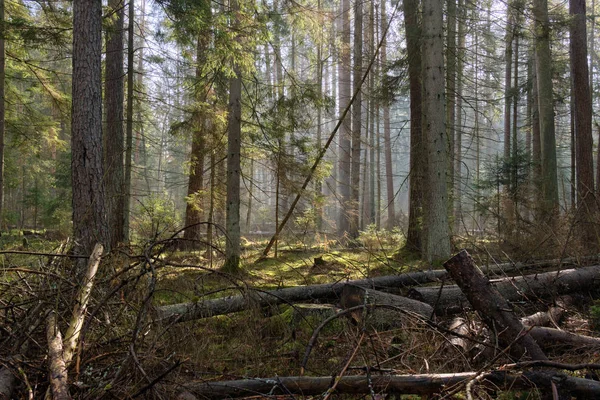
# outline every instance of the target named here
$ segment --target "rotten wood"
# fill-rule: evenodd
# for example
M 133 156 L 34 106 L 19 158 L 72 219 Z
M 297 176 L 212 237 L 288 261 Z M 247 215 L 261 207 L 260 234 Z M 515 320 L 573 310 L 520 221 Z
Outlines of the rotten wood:
M 553 382 L 557 382 L 562 388 L 568 389 L 571 394 L 583 398 L 600 398 L 600 382 L 570 376 L 560 373 L 548 371 L 528 371 L 521 373 L 509 373 L 502 370 L 486 373 L 469 372 L 452 374 L 392 375 L 380 376 L 344 376 L 337 378 L 336 394 L 362 394 L 383 393 L 425 395 L 440 393 L 457 385 L 464 385 L 476 379 L 477 386 L 492 390 L 522 390 L 536 387 L 545 391 L 550 390 Z M 334 383 L 331 377 L 311 377 L 297 376 L 295 377 L 282 377 L 262 378 L 215 382 L 193 382 L 182 385 L 188 393 L 203 399 L 235 398 L 262 395 L 274 396 L 281 395 L 320 395 L 327 391 Z
M 490 330 L 496 333 L 501 345 L 508 348 L 509 354 L 518 360 L 527 355 L 535 360 L 546 360 L 547 357 L 517 317 L 508 303 L 494 286 L 490 285 L 489 281 L 477 267 L 469 254 L 464 250 L 444 263 L 444 266 L 464 293 L 472 306 L 479 314 Z
M 508 301 L 528 301 L 539 298 L 551 298 L 561 295 L 586 292 L 595 289 L 600 279 L 600 265 L 542 273 L 523 276 L 511 277 L 490 281 L 497 291 Z M 408 296 L 434 306 L 436 314 L 443 315 L 456 313 L 461 311 L 470 304 L 458 285 L 445 285 L 432 287 L 417 287 L 410 289 Z
M 47 321 L 47 339 L 48 345 L 50 389 L 54 400 L 67 400 L 71 399 L 68 389 L 68 379 L 66 363 L 63 357 L 63 349 L 62 336 L 58 326 L 56 314 L 53 310 L 48 314 Z
M 429 305 L 419 301 L 396 295 L 362 287 L 350 284 L 345 284 L 342 290 L 340 302 L 342 308 L 346 309 L 361 305 L 386 305 L 391 306 L 417 314 L 428 320 L 433 314 L 433 308 Z M 373 307 L 369 308 L 365 307 L 352 313 L 352 318 L 358 323 L 363 323 L 380 328 L 386 327 L 388 328 L 400 326 L 399 322 L 401 321 L 400 315 L 395 311 L 391 309 Z

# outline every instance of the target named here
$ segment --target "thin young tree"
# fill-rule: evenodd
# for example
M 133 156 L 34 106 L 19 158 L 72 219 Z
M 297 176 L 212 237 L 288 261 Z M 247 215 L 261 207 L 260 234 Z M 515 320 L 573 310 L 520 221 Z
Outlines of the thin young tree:
M 228 136 L 227 157 L 227 183 L 226 206 L 226 256 L 223 271 L 236 273 L 240 268 L 241 245 L 240 208 L 241 159 L 241 117 L 242 73 L 239 64 L 233 59 L 233 75 L 230 79 L 229 98 Z M 239 27 L 239 17 L 240 7 L 237 0 L 231 0 L 230 5 L 233 16 L 232 28 L 235 32 Z M 235 39 L 241 41 L 239 36 Z

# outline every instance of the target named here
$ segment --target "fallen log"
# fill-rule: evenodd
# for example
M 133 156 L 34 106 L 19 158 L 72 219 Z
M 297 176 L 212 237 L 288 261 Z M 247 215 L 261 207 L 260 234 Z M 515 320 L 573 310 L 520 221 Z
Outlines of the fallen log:
M 553 328 L 535 326 L 530 329 L 530 334 L 542 347 L 547 348 L 558 345 L 568 345 L 576 347 L 600 347 L 600 338 L 577 334 L 562 330 Z
M 227 297 L 160 306 L 155 308 L 155 320 L 161 320 L 182 322 L 243 311 L 253 306 L 264 307 L 281 304 L 300 302 L 325 302 L 330 301 L 337 302 L 344 284 L 349 284 L 384 291 L 403 288 L 440 281 L 449 278 L 446 270 L 425 271 L 411 272 L 393 276 L 386 276 L 364 279 L 279 289 L 271 291 L 261 291 L 250 289 L 244 294 L 228 296 Z M 488 273 L 504 273 L 514 271 L 521 271 L 531 268 L 559 265 L 568 261 L 550 260 L 533 263 L 515 263 L 493 264 L 482 268 Z M 428 301 L 423 301 L 432 304 Z
M 584 398 L 598 398 L 600 394 L 600 382 L 569 376 L 565 374 L 542 371 L 528 371 L 521 373 L 509 373 L 500 370 L 488 373 L 469 372 L 452 374 L 393 375 L 389 376 L 339 376 L 335 394 L 363 394 L 380 393 L 424 395 L 439 393 L 457 385 L 465 385 L 469 382 L 477 379 L 477 386 L 492 390 L 519 390 L 537 388 L 546 391 L 550 390 L 553 382 L 568 390 L 572 395 Z M 248 379 L 216 382 L 192 382 L 182 385 L 186 392 L 205 399 L 235 398 L 262 395 L 266 396 L 287 395 L 320 395 L 329 389 L 334 382 L 331 377 L 311 377 L 297 376 Z
M 506 278 L 490 281 L 493 285 L 507 301 L 513 302 L 518 301 L 527 301 L 533 298 L 551 298 L 555 296 L 578 292 L 585 292 L 595 288 L 600 278 L 600 265 L 586 267 Z M 457 313 L 468 307 L 468 300 L 457 285 L 447 285 L 443 286 L 411 288 L 407 296 L 434 306 L 436 314 L 443 315 Z
M 285 288 L 271 291 L 262 291 L 250 289 L 243 295 L 235 295 L 221 298 L 204 300 L 196 302 L 184 303 L 155 307 L 155 320 L 163 320 L 181 322 L 214 316 L 243 311 L 253 306 L 262 307 L 290 303 L 316 301 L 325 302 L 330 301 L 337 302 L 345 284 L 352 284 L 358 286 L 375 289 L 399 288 L 438 281 L 447 275 L 447 271 L 437 270 L 406 273 L 395 276 L 387 276 L 342 282 Z
M 556 305 L 549 307 L 548 311 L 541 311 L 525 317 L 521 318 L 521 323 L 526 326 L 545 326 L 554 323 L 556 327 L 566 312 L 567 308 L 573 303 L 573 298 L 570 296 L 562 296 L 556 300 Z
M 340 303 L 342 308 L 346 309 L 362 305 L 387 305 L 415 313 L 428 320 L 433 314 L 433 308 L 429 305 L 419 301 L 396 295 L 362 287 L 350 284 L 346 284 L 343 288 L 341 295 Z M 387 328 L 398 327 L 401 320 L 400 316 L 397 311 L 385 308 L 372 307 L 370 308 L 366 307 L 351 313 L 351 317 L 359 324 L 364 323 L 369 326 L 374 326 L 378 328 Z
M 489 285 L 489 281 L 476 266 L 472 258 L 464 249 L 463 250 L 444 263 L 444 267 L 451 275 L 465 294 L 472 307 L 479 313 L 482 319 L 491 331 L 496 332 L 498 338 L 501 345 L 508 348 L 509 354 L 518 360 L 527 354 L 535 360 L 547 360 L 546 356 L 533 338 L 528 333 L 499 291 L 493 286 Z

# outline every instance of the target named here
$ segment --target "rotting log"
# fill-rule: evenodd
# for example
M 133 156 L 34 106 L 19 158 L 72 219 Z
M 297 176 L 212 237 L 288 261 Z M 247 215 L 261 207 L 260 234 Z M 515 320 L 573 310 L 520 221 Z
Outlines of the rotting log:
M 600 265 L 577 268 L 500 279 L 490 281 L 493 285 L 507 301 L 527 301 L 538 298 L 551 298 L 555 296 L 579 292 L 585 292 L 596 288 L 600 278 Z M 410 289 L 408 296 L 415 299 L 429 304 L 434 307 L 436 314 L 450 314 L 462 311 L 469 304 L 467 299 L 457 284 L 431 287 L 415 287 Z
M 63 358 L 63 351 L 62 336 L 58 326 L 56 313 L 53 311 L 48 314 L 47 321 L 47 337 L 48 347 L 50 388 L 53 400 L 67 400 L 71 399 L 68 389 L 68 380 L 66 363 Z
M 387 276 L 365 279 L 287 288 L 269 291 L 261 291 L 250 289 L 243 295 L 236 295 L 214 299 L 209 299 L 201 301 L 161 306 L 156 308 L 156 319 L 181 322 L 214 316 L 243 311 L 253 306 L 264 307 L 281 304 L 301 302 L 337 302 L 345 284 L 351 284 L 363 287 L 382 290 L 389 288 L 399 288 L 426 283 L 434 282 L 447 276 L 447 271 L 433 270 L 407 273 L 395 276 Z
M 433 308 L 428 304 L 412 299 L 350 284 L 345 284 L 342 290 L 340 304 L 343 309 L 347 309 L 361 305 L 385 305 L 394 307 L 417 314 L 428 320 L 433 314 Z M 390 328 L 400 326 L 401 316 L 397 311 L 387 308 L 365 308 L 351 312 L 351 316 L 357 323 L 380 328 Z
M 448 278 L 447 270 L 431 270 L 405 273 L 399 275 L 378 277 L 367 279 L 344 281 L 322 284 L 284 288 L 271 291 L 258 291 L 250 289 L 243 294 L 191 302 L 160 306 L 155 308 L 155 320 L 161 320 L 182 322 L 243 311 L 253 306 L 264 307 L 280 304 L 302 302 L 337 302 L 344 284 L 350 284 L 382 291 L 388 291 L 441 281 Z M 505 273 L 513 271 L 523 271 L 527 269 L 564 264 L 566 260 L 548 260 L 530 264 L 522 263 L 514 263 L 494 264 L 484 267 L 485 273 Z M 433 305 L 428 300 L 420 300 Z M 456 292 L 460 295 L 460 289 Z
M 533 326 L 529 332 L 540 345 L 545 348 L 551 348 L 552 346 L 563 345 L 567 345 L 575 347 L 595 347 L 600 348 L 600 338 L 577 334 L 562 330 L 553 328 Z
M 488 328 L 496 333 L 501 345 L 508 348 L 509 354 L 518 360 L 527 354 L 534 360 L 547 360 L 546 356 L 532 336 L 528 334 L 526 329 L 514 313 L 506 300 L 494 286 L 490 285 L 489 281 L 477 267 L 467 251 L 463 250 L 444 263 L 445 268 L 465 294 L 473 308 L 477 311 Z
M 522 390 L 536 387 L 544 391 L 550 390 L 553 382 L 568 390 L 572 395 L 588 399 L 600 397 L 600 382 L 569 376 L 565 374 L 546 371 L 526 371 L 522 373 L 510 373 L 503 371 L 496 371 L 480 374 L 473 372 L 450 374 L 435 374 L 370 376 L 339 376 L 335 394 L 361 394 L 382 393 L 424 395 L 440 393 L 457 385 L 464 385 L 477 378 L 477 387 L 484 387 L 490 390 Z M 274 396 L 279 395 L 320 395 L 329 389 L 333 383 L 332 377 L 311 377 L 297 376 L 295 377 L 282 377 L 262 378 L 215 382 L 192 382 L 181 385 L 187 392 L 204 399 L 235 398 L 262 395 Z

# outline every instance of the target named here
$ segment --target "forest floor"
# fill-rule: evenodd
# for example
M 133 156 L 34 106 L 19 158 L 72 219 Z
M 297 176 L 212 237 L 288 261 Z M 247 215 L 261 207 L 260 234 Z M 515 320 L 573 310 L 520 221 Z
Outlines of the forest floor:
M 99 279 L 93 296 L 84 349 L 71 376 L 77 391 L 87 398 L 131 396 L 141 391 L 150 398 L 181 391 L 187 382 L 198 381 L 212 382 L 248 378 L 307 375 L 314 376 L 381 374 L 427 374 L 473 371 L 490 367 L 489 356 L 475 345 L 466 349 L 451 344 L 451 336 L 407 315 L 393 315 L 382 323 L 367 327 L 347 318 L 334 318 L 321 329 L 313 349 L 308 344 L 323 321 L 339 312 L 339 304 L 285 304 L 180 323 L 152 324 L 152 308 L 164 305 L 240 294 L 250 287 L 260 290 L 338 282 L 424 270 L 431 268 L 407 253 L 397 253 L 402 246 L 400 235 L 372 233 L 364 236 L 355 247 L 345 248 L 333 243 L 300 243 L 280 245 L 276 257 L 258 260 L 265 241 L 246 241 L 242 273 L 234 277 L 218 272 L 218 254 L 212 266 L 205 252 L 169 251 L 159 254 L 146 265 L 142 256 L 103 260 Z M 8 335 L 0 344 L 4 362 L 13 356 L 9 339 L 22 327 L 19 322 L 34 318 L 34 307 L 29 307 L 32 293 L 40 293 L 36 300 L 63 311 L 59 323 L 66 324 L 74 298 L 73 288 L 61 280 L 70 278 L 68 257 L 57 259 L 20 253 L 2 255 L 5 269 L 2 287 L 4 320 L 1 327 Z M 600 303 L 588 301 L 569 309 L 562 326 L 575 333 L 596 336 L 600 320 Z M 37 237 L 28 238 L 26 247 L 21 237 L 2 237 L 2 250 L 54 253 L 61 251 L 56 243 Z M 560 346 L 548 352 L 549 358 L 565 363 L 595 363 L 600 361 L 600 349 L 571 348 L 566 353 Z M 46 362 L 44 340 L 36 339 L 35 352 L 27 362 L 35 367 L 27 379 L 31 391 L 32 381 L 44 388 Z M 519 317 L 544 309 L 548 301 L 514 305 Z M 480 395 L 484 398 L 537 398 L 533 391 Z M 491 245 L 481 244 L 487 250 L 473 253 L 479 263 L 488 263 L 492 256 Z M 468 321 L 478 321 L 474 312 L 466 310 L 458 316 Z M 454 318 L 438 319 L 437 323 L 447 328 Z M 500 356 L 494 364 L 509 362 L 508 357 Z

